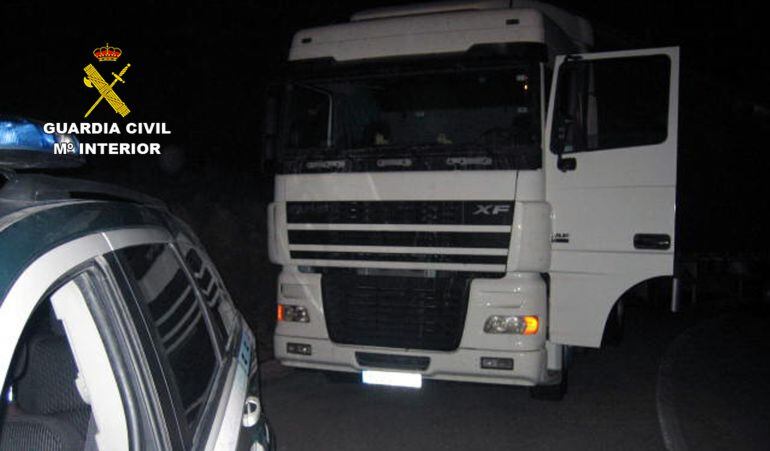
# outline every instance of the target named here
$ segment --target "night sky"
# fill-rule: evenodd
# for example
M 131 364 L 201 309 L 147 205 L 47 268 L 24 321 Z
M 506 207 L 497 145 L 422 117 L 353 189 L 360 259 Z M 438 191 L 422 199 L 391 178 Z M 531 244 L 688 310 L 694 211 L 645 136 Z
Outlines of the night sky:
M 192 0 L 177 8 L 162 2 L 92 2 L 76 8 L 66 2 L 5 1 L 0 5 L 0 43 L 1 61 L 0 111 L 59 122 L 79 121 L 97 95 L 82 84 L 83 66 L 93 61 L 92 50 L 108 42 L 123 49 L 123 56 L 109 69 L 117 72 L 127 63 L 133 64 L 118 91 L 132 109 L 130 121 L 167 121 L 173 133 L 166 142 L 185 150 L 186 161 L 178 180 L 194 179 L 197 174 L 236 174 L 259 185 L 248 194 L 261 204 L 270 200 L 269 176 L 258 175 L 260 113 L 266 83 L 278 76 L 293 33 L 302 28 L 343 21 L 354 11 L 370 7 L 409 2 L 380 0 L 332 1 L 312 3 L 264 2 L 229 2 L 223 5 Z M 719 4 L 689 0 L 685 2 L 656 2 L 552 1 L 593 21 L 599 50 L 681 45 L 683 66 L 680 125 L 679 251 L 768 251 L 768 241 L 764 232 L 769 224 L 760 212 L 767 208 L 765 174 L 770 160 L 766 146 L 770 133 L 770 97 L 766 21 L 758 5 Z M 159 162 L 152 159 L 108 161 L 102 158 L 91 162 L 90 174 L 109 174 L 116 182 L 130 185 L 139 180 L 132 172 L 156 173 Z M 108 108 L 97 108 L 91 121 L 112 121 L 116 118 Z M 133 186 L 162 198 L 170 182 L 156 186 Z M 221 189 L 213 176 L 214 183 L 185 185 L 188 191 Z

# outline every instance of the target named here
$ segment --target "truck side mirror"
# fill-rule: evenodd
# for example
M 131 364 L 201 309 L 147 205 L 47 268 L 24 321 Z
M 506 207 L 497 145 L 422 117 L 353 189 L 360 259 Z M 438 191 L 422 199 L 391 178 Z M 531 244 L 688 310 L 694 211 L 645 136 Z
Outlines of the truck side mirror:
M 574 157 L 564 158 L 560 152 L 557 157 L 557 168 L 563 172 L 572 171 L 576 169 L 576 160 Z
M 576 169 L 576 160 L 574 157 L 566 158 L 563 156 L 566 146 L 567 138 L 575 122 L 571 116 L 567 115 L 561 118 L 560 123 L 556 130 L 555 143 L 554 141 L 553 149 L 557 156 L 557 168 L 563 172 L 571 171 Z
M 552 146 L 551 151 L 557 155 L 557 167 L 561 172 L 574 171 L 577 165 L 576 158 L 572 157 L 565 157 L 564 153 L 586 150 L 585 123 L 585 112 L 588 107 L 587 100 L 589 92 L 589 76 L 590 66 L 578 56 L 568 56 L 566 60 L 560 69 L 557 91 L 555 95 L 556 99 L 554 122 L 552 134 Z
M 559 157 L 564 153 L 568 136 L 574 123 L 574 119 L 568 115 L 565 115 L 559 118 L 559 123 L 555 129 L 554 138 L 552 146 L 552 149 Z

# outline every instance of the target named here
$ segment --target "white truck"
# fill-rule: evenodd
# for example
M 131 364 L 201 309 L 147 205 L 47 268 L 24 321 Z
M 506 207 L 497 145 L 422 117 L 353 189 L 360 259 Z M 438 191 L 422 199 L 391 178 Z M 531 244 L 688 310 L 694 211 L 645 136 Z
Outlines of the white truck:
M 266 152 L 275 154 L 275 199 L 268 210 L 270 259 L 283 267 L 278 282 L 278 318 L 274 343 L 275 355 L 285 366 L 362 373 L 364 382 L 419 386 L 423 378 L 531 386 L 534 397 L 560 398 L 566 389 L 566 354 L 570 346 L 599 347 L 608 334 L 617 333 L 622 315 L 621 297 L 636 284 L 673 273 L 677 160 L 678 47 L 592 53 L 593 30 L 586 20 L 544 3 L 524 0 L 447 2 L 373 9 L 352 15 L 350 22 L 298 31 L 290 48 L 287 81 L 271 92 L 265 125 Z

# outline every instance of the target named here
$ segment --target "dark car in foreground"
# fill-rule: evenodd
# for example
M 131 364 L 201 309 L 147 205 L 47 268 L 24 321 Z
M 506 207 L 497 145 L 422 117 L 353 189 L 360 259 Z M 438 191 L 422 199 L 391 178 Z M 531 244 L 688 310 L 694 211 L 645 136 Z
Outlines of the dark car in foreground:
M 0 141 L 0 378 L 3 382 L 0 409 L 0 450 L 89 450 L 270 449 L 271 436 L 259 399 L 254 336 L 231 300 L 216 269 L 193 232 L 157 200 L 110 185 L 32 173 L 28 170 L 46 160 L 45 153 L 17 136 L 17 143 L 6 135 Z M 0 119 L 0 126 L 13 133 L 13 121 Z M 31 122 L 14 119 L 29 135 Z M 31 159 L 23 159 L 23 151 L 30 151 Z

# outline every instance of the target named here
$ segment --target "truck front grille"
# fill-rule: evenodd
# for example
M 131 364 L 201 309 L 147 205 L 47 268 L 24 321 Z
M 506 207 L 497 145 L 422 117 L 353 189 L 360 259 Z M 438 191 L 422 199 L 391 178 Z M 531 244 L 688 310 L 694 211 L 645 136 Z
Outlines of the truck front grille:
M 310 267 L 350 267 L 489 272 L 504 273 L 508 259 L 514 206 L 512 201 L 482 200 L 478 201 L 342 201 L 320 202 L 286 202 L 287 235 L 290 257 L 294 265 Z
M 287 222 L 292 223 L 326 223 L 349 224 L 426 224 L 459 225 L 477 224 L 482 225 L 511 225 L 513 213 L 513 202 L 481 200 L 482 201 L 342 201 L 320 202 L 287 202 Z M 481 205 L 482 210 L 490 205 L 499 207 L 494 214 L 478 214 Z M 491 212 L 491 209 L 484 210 Z
M 328 332 L 331 340 L 335 343 L 396 348 L 450 351 L 456 349 L 461 341 L 466 314 L 471 275 L 457 272 L 445 277 L 417 277 L 361 275 L 347 272 L 330 272 L 322 275 L 322 294 Z

